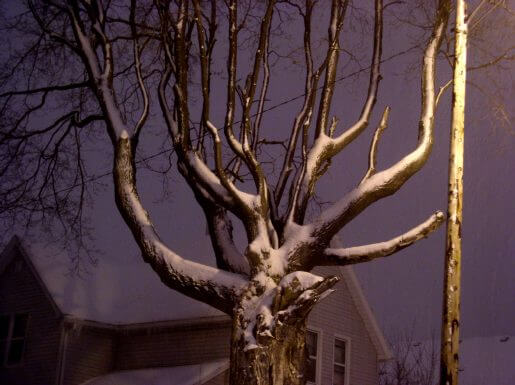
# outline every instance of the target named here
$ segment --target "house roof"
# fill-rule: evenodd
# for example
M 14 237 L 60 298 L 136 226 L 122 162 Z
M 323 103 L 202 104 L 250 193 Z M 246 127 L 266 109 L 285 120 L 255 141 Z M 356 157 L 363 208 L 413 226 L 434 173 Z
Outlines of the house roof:
M 15 252 L 18 251 L 28 267 L 31 271 L 36 281 L 40 286 L 43 293 L 57 315 L 61 315 L 62 313 L 60 308 L 55 301 L 53 295 L 49 292 L 48 287 L 41 277 L 37 269 L 34 265 L 31 258 L 28 256 L 24 247 L 22 247 L 20 239 L 15 235 L 0 254 L 0 276 L 18 254 Z
M 14 256 L 16 247 L 27 261 L 52 303 L 66 316 L 71 319 L 94 321 L 94 323 L 114 326 L 156 323 L 196 319 L 217 320 L 223 319 L 226 315 L 211 307 L 165 287 L 148 265 L 141 261 L 121 264 L 110 263 L 109 259 L 100 260 L 98 266 L 89 273 L 81 276 L 69 274 L 67 256 L 57 250 L 51 250 L 33 244 L 29 247 L 17 237 L 13 238 L 0 257 L 0 274 Z M 379 361 L 392 358 L 391 352 L 380 329 L 353 270 L 350 266 L 340 267 L 341 274 L 349 290 L 377 352 Z
M 393 355 L 387 342 L 377 322 L 377 321 L 360 285 L 357 277 L 351 266 L 340 267 L 343 279 L 346 283 L 357 308 L 358 312 L 364 321 L 367 330 L 371 338 L 372 342 L 378 353 L 378 360 L 383 361 L 391 359 Z
M 229 368 L 229 361 L 226 359 L 194 365 L 144 369 L 123 371 L 112 372 L 102 376 L 96 377 L 83 383 L 82 385 L 146 385 L 150 384 L 155 385 L 168 385 L 173 383 L 175 385 L 202 385 L 216 376 Z
M 13 237 L 0 258 L 0 274 L 15 255 L 16 247 L 33 269 L 34 275 L 42 284 L 43 289 L 64 315 L 74 319 L 94 321 L 110 325 L 122 325 L 198 318 L 223 316 L 224 314 L 209 306 L 165 287 L 149 266 L 142 261 L 119 263 L 115 263 L 106 258 L 99 260 L 97 266 L 80 275 L 69 273 L 70 259 L 63 251 L 32 243 L 29 245 L 17 237 Z

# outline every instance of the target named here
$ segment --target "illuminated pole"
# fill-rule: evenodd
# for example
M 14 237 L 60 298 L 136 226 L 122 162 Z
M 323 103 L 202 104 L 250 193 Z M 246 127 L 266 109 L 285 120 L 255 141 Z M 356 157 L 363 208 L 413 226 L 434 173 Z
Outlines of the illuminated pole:
M 441 344 L 440 385 L 457 385 L 458 383 L 460 307 L 461 248 L 462 205 L 463 193 L 463 165 L 464 143 L 465 100 L 466 78 L 467 34 L 467 25 L 465 19 L 466 5 L 464 0 L 456 0 L 455 55 L 454 65 L 451 134 L 449 165 L 449 180 L 448 209 L 446 243 L 442 333 Z

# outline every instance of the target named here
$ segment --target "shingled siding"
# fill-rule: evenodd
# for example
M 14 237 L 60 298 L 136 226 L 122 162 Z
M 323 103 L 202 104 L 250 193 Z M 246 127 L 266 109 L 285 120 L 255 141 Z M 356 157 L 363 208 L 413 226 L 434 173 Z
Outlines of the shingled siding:
M 22 363 L 14 367 L 6 368 L 0 361 L 0 384 L 19 385 L 50 385 L 55 384 L 57 368 L 60 337 L 60 316 L 55 310 L 27 263 L 22 262 L 20 272 L 8 266 L 0 277 L 0 315 L 25 313 L 29 315 Z M 15 264 L 23 259 L 17 250 L 11 250 L 17 254 L 10 264 Z
M 364 320 L 360 316 L 346 283 L 342 280 L 335 286 L 336 291 L 317 304 L 308 319 L 308 325 L 316 329 L 323 329 L 322 336 L 322 344 L 321 363 L 321 383 L 316 385 L 331 385 L 333 377 L 333 365 L 334 343 L 335 337 L 344 337 L 350 341 L 350 370 L 349 385 L 378 385 L 377 354 L 364 324 Z M 334 275 L 339 271 L 334 268 L 320 267 L 315 269 L 314 273 L 325 275 Z
M 181 325 L 168 328 L 157 327 L 151 328 L 132 328 L 121 331 L 119 335 L 116 353 L 115 370 L 123 370 L 153 367 L 161 367 L 196 364 L 229 357 L 230 349 L 230 322 L 216 322 L 208 325 L 200 324 Z
M 113 369 L 113 357 L 115 346 L 115 338 L 112 331 L 108 329 L 104 330 L 86 327 L 71 328 L 67 325 L 66 347 L 63 358 L 64 366 L 63 380 L 62 385 L 75 385 L 80 384 L 91 378 L 105 374 Z

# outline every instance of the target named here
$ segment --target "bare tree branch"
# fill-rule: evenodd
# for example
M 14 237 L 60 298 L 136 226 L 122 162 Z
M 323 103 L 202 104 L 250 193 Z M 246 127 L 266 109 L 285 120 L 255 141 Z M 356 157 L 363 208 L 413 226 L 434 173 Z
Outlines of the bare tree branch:
M 379 125 L 378 126 L 373 137 L 369 153 L 369 160 L 368 164 L 369 164 L 367 171 L 360 184 L 371 176 L 376 173 L 377 155 L 377 150 L 380 138 L 387 126 L 390 109 L 390 107 L 386 107 L 385 109 Z

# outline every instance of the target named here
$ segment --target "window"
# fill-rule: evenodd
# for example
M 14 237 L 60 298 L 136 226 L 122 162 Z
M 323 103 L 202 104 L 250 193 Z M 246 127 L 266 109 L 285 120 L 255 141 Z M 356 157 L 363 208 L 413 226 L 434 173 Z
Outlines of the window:
M 21 363 L 23 355 L 25 344 L 28 315 L 26 314 L 15 314 L 11 315 L 0 315 L 0 363 L 5 366 L 12 366 Z
M 311 384 L 315 384 L 317 379 L 317 361 L 319 336 L 317 332 L 308 330 L 306 334 L 306 341 L 307 361 L 305 370 L 307 382 Z
M 335 338 L 334 348 L 333 367 L 333 385 L 347 385 L 348 383 L 347 377 L 349 368 L 348 366 L 349 344 L 348 340 L 337 338 Z

